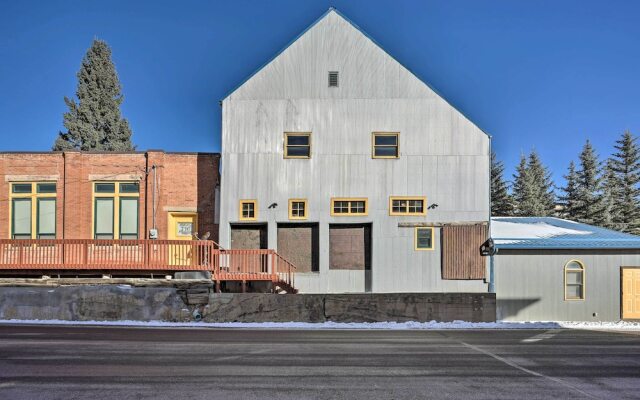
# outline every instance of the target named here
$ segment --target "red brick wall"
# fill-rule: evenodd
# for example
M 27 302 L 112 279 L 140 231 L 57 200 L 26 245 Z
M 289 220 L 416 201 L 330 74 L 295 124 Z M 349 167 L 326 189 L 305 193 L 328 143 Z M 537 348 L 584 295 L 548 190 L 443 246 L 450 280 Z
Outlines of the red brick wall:
M 217 240 L 219 228 L 214 223 L 215 200 L 214 192 L 219 179 L 219 155 L 206 153 L 165 153 L 161 151 L 150 151 L 146 153 L 85 153 L 75 152 L 55 153 L 0 153 L 0 227 L 6 227 L 0 234 L 3 239 L 10 236 L 9 203 L 10 179 L 44 180 L 40 177 L 57 177 L 57 238 L 92 239 L 92 200 L 93 182 L 101 180 L 140 180 L 139 238 L 146 238 L 152 225 L 152 173 L 146 174 L 147 170 L 151 171 L 151 166 L 156 165 L 157 183 L 156 224 L 160 239 L 167 239 L 167 216 L 169 211 L 198 211 L 198 233 L 211 232 L 212 239 Z

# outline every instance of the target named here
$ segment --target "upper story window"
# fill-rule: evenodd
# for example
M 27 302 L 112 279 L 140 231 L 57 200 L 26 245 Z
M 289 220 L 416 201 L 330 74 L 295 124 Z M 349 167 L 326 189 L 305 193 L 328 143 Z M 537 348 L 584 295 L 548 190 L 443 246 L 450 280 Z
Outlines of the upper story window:
M 94 198 L 93 213 L 93 231 L 95 239 L 111 239 L 134 240 L 139 238 L 139 182 L 95 182 L 93 193 Z
M 239 207 L 239 220 L 243 221 L 256 220 L 257 218 L 257 200 L 240 200 Z
M 328 86 L 331 87 L 338 87 L 339 85 L 339 75 L 338 71 L 329 71 L 328 74 Z
M 11 228 L 10 234 L 12 239 L 56 239 L 56 182 L 30 182 L 28 183 L 12 183 L 11 190 L 10 196 L 11 202 L 10 214 Z
M 433 250 L 434 248 L 433 242 L 434 232 L 434 227 L 415 227 L 415 239 L 414 246 L 415 250 L 419 251 L 424 250 Z
M 310 158 L 311 152 L 311 133 L 285 133 L 284 144 L 284 158 Z
M 426 206 L 425 208 L 426 198 L 424 197 L 393 196 L 389 198 L 389 214 L 397 216 L 407 215 L 411 216 L 420 215 L 426 215 Z
M 585 270 L 584 266 L 580 261 L 572 260 L 567 263 L 564 268 L 565 288 L 565 300 L 584 300 L 585 296 L 584 290 L 585 284 Z
M 399 133 L 394 133 L 374 132 L 372 135 L 372 158 L 399 158 Z
M 368 215 L 368 199 L 364 198 L 331 198 L 331 216 L 351 216 Z
M 289 220 L 305 220 L 308 218 L 307 211 L 307 199 L 289 199 Z

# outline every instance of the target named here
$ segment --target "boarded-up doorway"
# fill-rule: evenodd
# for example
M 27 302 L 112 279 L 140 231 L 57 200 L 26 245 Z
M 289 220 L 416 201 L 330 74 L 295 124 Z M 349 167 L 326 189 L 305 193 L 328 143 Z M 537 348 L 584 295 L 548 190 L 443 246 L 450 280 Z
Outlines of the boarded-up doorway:
M 371 224 L 330 224 L 329 229 L 329 269 L 334 270 L 356 270 L 369 271 L 371 268 Z
M 231 249 L 268 249 L 267 224 L 231 224 Z
M 292 263 L 296 266 L 296 272 L 319 272 L 319 228 L 318 224 L 308 223 L 280 223 L 278 226 L 277 250 L 280 255 Z

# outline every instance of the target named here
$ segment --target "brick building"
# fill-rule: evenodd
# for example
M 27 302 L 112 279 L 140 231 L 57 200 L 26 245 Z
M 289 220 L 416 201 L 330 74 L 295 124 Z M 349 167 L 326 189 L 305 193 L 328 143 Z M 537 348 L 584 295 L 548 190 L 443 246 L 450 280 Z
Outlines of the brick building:
M 215 214 L 215 202 L 219 179 L 219 154 L 207 153 L 169 153 L 157 150 L 143 152 L 112 153 L 92 152 L 53 152 L 31 153 L 14 152 L 0 153 L 0 237 L 10 239 L 152 239 L 154 227 L 159 239 L 191 239 L 191 233 L 210 233 L 212 239 L 217 240 L 218 230 Z

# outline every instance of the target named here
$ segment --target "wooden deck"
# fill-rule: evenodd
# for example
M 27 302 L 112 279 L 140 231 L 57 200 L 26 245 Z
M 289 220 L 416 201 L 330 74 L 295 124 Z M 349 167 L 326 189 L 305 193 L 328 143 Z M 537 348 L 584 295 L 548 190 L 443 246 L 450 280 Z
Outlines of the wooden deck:
M 294 288 L 295 266 L 271 249 L 242 250 L 238 249 L 222 249 L 215 241 L 147 240 L 95 240 L 73 239 L 39 240 L 5 240 L 0 240 L 0 270 L 117 270 L 140 271 L 210 271 L 214 281 L 264 281 L 281 282 Z

